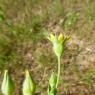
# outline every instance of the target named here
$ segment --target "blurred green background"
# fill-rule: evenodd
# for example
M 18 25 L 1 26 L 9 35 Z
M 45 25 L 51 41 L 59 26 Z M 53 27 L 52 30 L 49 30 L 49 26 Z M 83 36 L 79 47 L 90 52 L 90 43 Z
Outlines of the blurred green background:
M 56 57 L 53 52 L 52 49 L 52 44 L 47 40 L 46 36 L 51 32 L 57 34 L 62 33 L 67 35 L 71 35 L 71 38 L 66 45 L 64 55 L 62 56 L 61 63 L 62 61 L 60 83 L 59 85 L 58 92 L 61 95 L 95 95 L 95 0 L 0 0 L 0 87 L 2 82 L 3 72 L 6 68 L 7 69 L 9 70 L 14 80 L 16 80 L 16 86 L 15 95 L 22 95 L 21 89 L 23 80 L 24 78 L 24 71 L 26 68 L 29 69 L 33 77 L 37 84 L 37 88 L 36 93 L 35 95 L 47 95 L 47 92 L 48 80 L 52 70 L 57 69 L 56 67 L 57 63 Z

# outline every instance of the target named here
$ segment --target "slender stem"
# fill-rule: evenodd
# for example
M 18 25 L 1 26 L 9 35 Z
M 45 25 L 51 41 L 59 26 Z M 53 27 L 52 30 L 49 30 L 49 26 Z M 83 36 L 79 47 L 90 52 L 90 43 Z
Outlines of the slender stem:
M 57 78 L 56 89 L 58 86 L 60 74 L 60 57 L 56 57 L 58 58 L 58 69 Z

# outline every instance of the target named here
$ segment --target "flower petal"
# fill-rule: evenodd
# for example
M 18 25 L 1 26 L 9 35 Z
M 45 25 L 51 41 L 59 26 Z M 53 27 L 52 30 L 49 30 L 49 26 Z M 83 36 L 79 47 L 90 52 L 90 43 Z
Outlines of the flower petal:
M 58 37 L 58 41 L 62 44 L 64 40 L 64 36 L 61 32 L 60 35 Z

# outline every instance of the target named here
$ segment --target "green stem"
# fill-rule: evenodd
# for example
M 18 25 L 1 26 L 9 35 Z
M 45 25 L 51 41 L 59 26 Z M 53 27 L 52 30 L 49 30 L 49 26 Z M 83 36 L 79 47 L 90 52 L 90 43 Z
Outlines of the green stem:
M 60 74 L 60 57 L 56 57 L 58 58 L 58 69 L 57 78 L 56 89 L 58 86 Z

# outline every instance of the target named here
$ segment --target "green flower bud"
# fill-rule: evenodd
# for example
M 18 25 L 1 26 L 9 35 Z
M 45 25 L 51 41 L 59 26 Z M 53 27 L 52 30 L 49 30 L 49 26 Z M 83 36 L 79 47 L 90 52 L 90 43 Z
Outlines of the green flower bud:
M 70 36 L 66 36 L 66 37 L 62 34 L 61 34 L 58 36 L 55 35 L 55 36 L 52 34 L 49 35 L 51 36 L 47 38 L 52 42 L 53 46 L 53 49 L 57 57 L 60 57 L 62 54 L 64 50 L 64 46 L 66 41 L 70 38 Z
M 56 87 L 57 77 L 55 73 L 52 73 L 49 81 L 48 94 L 49 95 L 56 95 Z
M 55 88 L 56 87 L 57 77 L 55 73 L 53 72 L 51 75 L 49 82 L 49 83 L 51 87 L 51 88 Z
M 5 70 L 4 75 L 3 82 L 2 83 L 1 90 L 4 95 L 13 95 L 13 94 L 15 87 L 13 80 L 12 81 L 10 74 L 9 76 L 8 70 Z
M 36 87 L 36 85 L 31 76 L 28 70 L 26 70 L 25 73 L 25 79 L 23 83 L 23 88 L 22 89 L 23 95 L 34 95 Z

